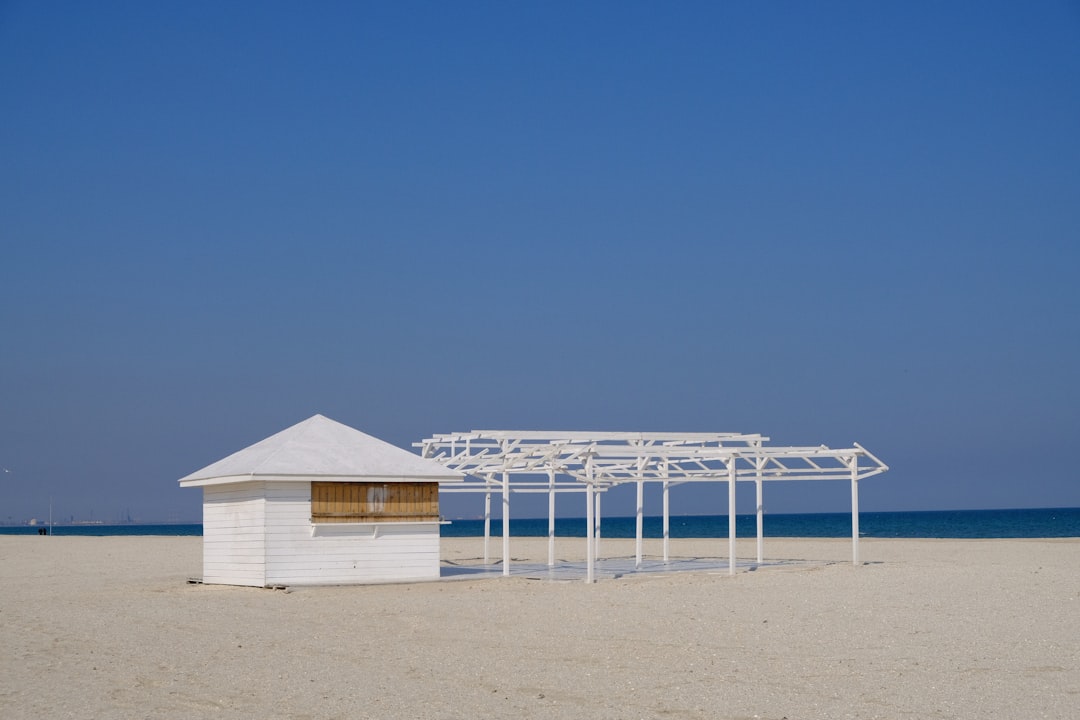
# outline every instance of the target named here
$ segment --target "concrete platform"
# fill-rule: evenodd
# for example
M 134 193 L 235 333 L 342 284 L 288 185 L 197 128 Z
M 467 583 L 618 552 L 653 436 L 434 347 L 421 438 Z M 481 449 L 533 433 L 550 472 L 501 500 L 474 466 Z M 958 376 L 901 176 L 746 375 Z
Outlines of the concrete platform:
M 728 559 L 712 558 L 671 558 L 667 563 L 660 559 L 644 558 L 640 566 L 636 566 L 634 557 L 601 558 L 595 561 L 594 579 L 617 579 L 638 576 L 656 576 L 686 572 L 729 573 Z M 587 565 L 585 561 L 561 561 L 550 567 L 546 563 L 510 562 L 510 576 L 530 579 L 554 581 L 584 581 L 587 577 Z M 502 561 L 489 564 L 455 564 L 444 560 L 440 570 L 441 579 L 447 580 L 503 577 Z M 759 568 L 823 564 L 799 560 L 778 560 L 759 563 L 753 560 L 736 560 L 736 572 L 755 571 Z

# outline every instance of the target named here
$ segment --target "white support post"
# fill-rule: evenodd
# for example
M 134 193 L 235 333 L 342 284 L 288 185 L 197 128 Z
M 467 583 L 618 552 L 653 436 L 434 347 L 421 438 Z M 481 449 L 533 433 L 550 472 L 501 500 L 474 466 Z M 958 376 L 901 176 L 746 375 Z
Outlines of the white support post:
M 595 547 L 594 542 L 594 507 L 593 503 L 594 495 L 594 488 L 590 481 L 587 486 L 585 495 L 587 504 L 586 513 L 586 519 L 587 523 L 586 532 L 587 549 L 586 553 L 587 565 L 587 577 L 586 581 L 590 584 L 594 582 Z
M 555 563 L 555 474 L 554 469 L 549 469 L 548 473 L 549 477 L 548 518 L 548 566 L 553 567 Z
M 763 563 L 763 539 L 764 535 L 763 512 L 763 472 L 764 458 L 755 458 L 756 478 L 755 476 L 756 494 L 756 529 L 757 537 L 756 544 L 757 556 L 756 561 L 759 565 Z
M 636 557 L 635 568 L 640 569 L 642 564 L 643 548 L 643 491 L 644 483 L 640 479 L 637 483 L 636 527 Z
M 728 460 L 728 508 L 729 540 L 728 544 L 729 564 L 729 575 L 735 575 L 736 561 L 736 472 L 735 457 L 731 456 Z
M 598 558 L 600 554 L 601 526 L 601 504 L 602 492 L 594 492 L 594 499 L 595 507 L 594 514 L 595 522 L 594 539 L 595 547 L 594 556 Z
M 490 557 L 489 546 L 491 526 L 491 493 L 489 489 L 485 494 L 484 527 L 484 536 L 483 549 L 484 565 L 490 564 Z
M 852 515 L 852 559 L 853 565 L 859 565 L 859 517 L 858 494 L 858 459 L 855 455 L 851 460 L 851 493 Z
M 559 491 L 584 491 L 587 496 L 587 554 L 590 566 L 590 580 L 596 580 L 596 565 L 601 552 L 602 496 L 608 489 L 627 482 L 638 482 L 635 518 L 635 568 L 644 568 L 644 483 L 658 482 L 663 484 L 663 559 L 671 564 L 670 491 L 673 486 L 689 482 L 728 483 L 729 573 L 737 573 L 737 498 L 739 481 L 754 482 L 756 503 L 756 563 L 764 565 L 764 480 L 850 481 L 853 564 L 860 565 L 860 520 L 858 490 L 860 481 L 885 472 L 890 468 L 857 443 L 852 448 L 808 447 L 765 447 L 766 436 L 729 433 L 660 433 L 475 431 L 437 436 L 413 445 L 424 449 L 422 454 L 470 477 L 460 487 L 446 488 L 447 492 L 478 492 L 484 494 L 483 560 L 489 567 L 494 561 L 492 542 L 492 495 L 502 492 L 503 546 L 503 575 L 511 575 L 510 518 L 511 492 L 548 494 L 548 565 L 555 565 L 555 530 Z M 516 491 L 512 484 L 514 472 L 541 476 L 532 480 L 521 480 Z M 557 481 L 558 472 L 581 481 L 562 484 Z M 748 567 L 754 555 L 745 544 Z M 549 482 L 541 480 L 546 471 Z
M 503 534 L 502 549 L 503 563 L 502 574 L 505 578 L 510 576 L 510 527 L 509 523 L 510 519 L 510 505 L 509 478 L 508 473 L 502 472 L 502 526 Z
M 669 519 L 670 515 L 669 494 L 669 482 L 665 480 L 663 483 L 663 557 L 664 564 L 669 562 L 669 532 L 670 526 Z

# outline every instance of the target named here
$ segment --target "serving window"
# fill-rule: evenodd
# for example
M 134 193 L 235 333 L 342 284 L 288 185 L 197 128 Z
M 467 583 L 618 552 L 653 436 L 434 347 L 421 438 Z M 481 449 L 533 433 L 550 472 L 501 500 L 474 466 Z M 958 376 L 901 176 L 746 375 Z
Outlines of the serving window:
M 432 482 L 410 483 L 311 482 L 311 518 L 313 523 L 363 523 L 439 521 L 438 499 L 438 483 Z

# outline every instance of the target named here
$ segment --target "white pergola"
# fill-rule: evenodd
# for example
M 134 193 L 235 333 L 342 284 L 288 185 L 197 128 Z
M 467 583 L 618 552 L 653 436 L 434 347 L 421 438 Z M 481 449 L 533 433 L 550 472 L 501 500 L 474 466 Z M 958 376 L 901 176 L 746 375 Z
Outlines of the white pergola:
M 642 561 L 644 483 L 649 481 L 663 484 L 663 561 L 669 560 L 669 489 L 687 482 L 726 482 L 728 491 L 729 573 L 735 574 L 736 517 L 735 500 L 736 481 L 756 483 L 757 563 L 763 563 L 763 485 L 765 481 L 841 480 L 850 482 L 852 522 L 852 563 L 858 565 L 858 481 L 889 470 L 885 464 L 856 442 L 852 448 L 767 446 L 769 438 L 756 434 L 718 433 L 535 431 L 480 430 L 471 432 L 439 434 L 414 444 L 424 456 L 472 477 L 465 482 L 439 488 L 444 492 L 485 493 L 484 562 L 488 564 L 492 492 L 500 492 L 502 501 L 503 575 L 510 575 L 510 497 L 512 493 L 548 493 L 548 565 L 554 566 L 555 495 L 568 492 L 584 493 L 586 500 L 587 582 L 593 582 L 600 531 L 600 498 L 605 491 L 619 484 L 637 483 L 636 563 L 639 568 Z

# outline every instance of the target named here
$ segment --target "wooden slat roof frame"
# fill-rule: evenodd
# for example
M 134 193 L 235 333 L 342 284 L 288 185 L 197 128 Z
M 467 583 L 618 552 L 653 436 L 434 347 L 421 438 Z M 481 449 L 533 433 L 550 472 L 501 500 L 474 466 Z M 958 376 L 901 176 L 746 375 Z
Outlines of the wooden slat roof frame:
M 757 563 L 763 562 L 763 483 L 770 481 L 839 480 L 851 482 L 853 564 L 858 564 L 858 481 L 886 472 L 889 466 L 856 442 L 852 447 L 835 449 L 825 446 L 769 446 L 769 438 L 759 434 L 725 433 L 547 431 L 476 430 L 468 432 L 438 434 L 413 444 L 421 450 L 421 455 L 469 477 L 465 481 L 441 487 L 443 492 L 481 492 L 486 494 L 484 554 L 488 560 L 491 492 L 501 493 L 503 510 L 503 574 L 509 576 L 509 514 L 511 493 L 545 492 L 549 494 L 549 565 L 554 563 L 554 495 L 566 492 L 584 492 L 587 497 L 587 581 L 593 582 L 596 542 L 600 526 L 599 495 L 612 487 L 629 482 L 638 484 L 637 523 L 637 562 L 641 562 L 642 532 L 642 488 L 645 482 L 662 482 L 664 491 L 664 559 L 668 559 L 668 488 L 687 482 L 726 482 L 729 496 L 729 572 L 735 574 L 735 483 L 754 482 L 757 488 Z

